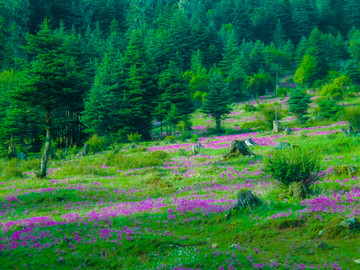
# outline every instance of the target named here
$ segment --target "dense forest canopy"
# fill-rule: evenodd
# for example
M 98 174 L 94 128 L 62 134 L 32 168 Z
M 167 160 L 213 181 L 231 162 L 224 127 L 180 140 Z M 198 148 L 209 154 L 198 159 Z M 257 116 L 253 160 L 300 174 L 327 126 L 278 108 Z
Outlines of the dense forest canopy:
M 27 151 L 40 151 L 45 134 L 58 147 L 68 148 L 74 145 L 81 145 L 87 134 L 95 134 L 119 141 L 125 141 L 128 135 L 138 133 L 145 139 L 150 139 L 152 127 L 155 119 L 171 131 L 181 122 L 185 128 L 190 128 L 189 116 L 195 109 L 205 105 L 211 91 L 211 100 L 226 99 L 230 103 L 256 97 L 274 89 L 276 71 L 282 76 L 294 73 L 294 80 L 298 85 L 319 87 L 342 76 L 356 84 L 360 83 L 360 6 L 356 0 L 157 0 L 0 0 L 0 137 L 3 149 L 8 152 L 9 147 L 28 147 Z M 216 88 L 215 83 L 224 87 Z

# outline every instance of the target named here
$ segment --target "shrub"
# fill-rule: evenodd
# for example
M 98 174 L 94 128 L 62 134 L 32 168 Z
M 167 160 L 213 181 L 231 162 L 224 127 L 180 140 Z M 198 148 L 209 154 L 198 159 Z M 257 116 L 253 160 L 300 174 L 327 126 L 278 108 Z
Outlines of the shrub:
M 258 111 L 258 108 L 251 104 L 245 103 L 243 107 L 244 111 L 247 112 L 253 112 Z
M 287 186 L 294 182 L 300 182 L 306 186 L 310 185 L 316 181 L 318 177 L 318 173 L 320 170 L 320 159 L 318 154 L 307 149 L 299 148 L 291 148 L 293 149 L 279 150 L 273 151 L 269 157 L 265 159 L 265 164 L 264 168 L 266 172 L 272 175 L 272 177 L 276 179 Z
M 199 139 L 199 136 L 197 134 L 193 134 L 191 137 L 190 142 L 193 143 L 197 143 Z
M 360 106 L 354 106 L 352 107 L 347 107 L 345 110 L 344 117 L 342 118 L 346 121 L 350 123 L 349 124 L 355 128 L 360 128 Z
M 156 166 L 163 164 L 167 159 L 168 161 L 169 156 L 166 152 L 159 150 L 158 151 L 154 151 L 149 153 L 143 153 L 140 155 L 127 155 L 122 152 L 120 152 L 116 155 L 115 156 L 113 160 L 109 160 L 110 163 L 106 164 L 111 166 L 113 162 L 116 167 L 122 170 L 125 170 L 135 168 L 142 168 Z
M 265 124 L 267 129 L 272 129 L 273 125 L 273 121 L 275 120 L 276 111 L 277 113 L 277 118 L 278 120 L 282 119 L 283 115 L 283 111 L 280 105 L 268 104 L 263 104 L 260 109 L 259 115 L 257 115 L 257 120 L 263 120 Z M 276 108 L 277 105 L 277 110 Z
M 166 143 L 175 143 L 176 141 L 176 137 L 172 135 L 169 135 L 165 137 L 163 141 Z
M 105 149 L 106 143 L 106 141 L 104 137 L 100 137 L 96 134 L 95 134 L 86 142 L 89 144 L 90 148 L 90 152 L 95 153 L 93 154 L 100 152 Z
M 341 111 L 342 107 L 338 105 L 336 101 L 331 99 L 323 99 L 318 103 L 319 107 L 319 116 L 323 118 L 332 118 L 336 117 L 336 114 Z
M 135 133 L 133 133 L 127 134 L 127 138 L 129 142 L 130 141 L 132 143 L 139 143 L 141 141 L 142 135 L 137 132 Z

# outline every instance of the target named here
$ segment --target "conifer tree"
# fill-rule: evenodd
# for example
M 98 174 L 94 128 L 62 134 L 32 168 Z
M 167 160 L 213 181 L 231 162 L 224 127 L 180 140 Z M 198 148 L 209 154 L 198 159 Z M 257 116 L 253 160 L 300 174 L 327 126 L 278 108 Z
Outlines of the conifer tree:
M 306 114 L 309 107 L 310 101 L 310 96 L 304 91 L 297 89 L 291 92 L 290 98 L 288 101 L 289 107 L 290 107 L 289 111 L 295 114 L 296 117 L 299 123 L 303 123 L 304 121 L 304 117 Z
M 205 114 L 209 116 L 215 120 L 216 126 L 216 130 L 221 130 L 221 120 L 226 119 L 226 116 L 231 112 L 230 101 L 227 84 L 225 83 L 222 75 L 215 70 L 212 73 L 210 77 L 208 94 L 201 110 Z
M 52 30 L 49 24 L 49 20 L 45 19 L 36 35 L 27 35 L 27 42 L 26 51 L 32 58 L 32 60 L 25 70 L 25 80 L 22 87 L 14 91 L 13 98 L 22 102 L 26 106 L 30 108 L 37 108 L 41 112 L 40 116 L 42 117 L 46 130 L 45 145 L 41 160 L 39 177 L 44 178 L 47 174 L 47 164 L 49 157 L 51 141 L 51 130 L 53 126 L 53 120 L 54 113 L 58 110 L 63 110 L 72 106 L 72 104 L 77 103 L 82 99 L 81 92 L 76 88 L 79 77 L 77 73 L 75 60 L 70 54 L 65 42 L 65 39 L 62 33 Z

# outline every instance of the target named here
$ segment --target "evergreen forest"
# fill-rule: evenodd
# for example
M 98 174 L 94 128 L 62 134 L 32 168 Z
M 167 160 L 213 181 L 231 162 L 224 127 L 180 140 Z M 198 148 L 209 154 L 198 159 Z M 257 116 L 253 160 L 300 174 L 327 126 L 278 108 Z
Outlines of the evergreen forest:
M 0 0 L 0 269 L 155 269 L 181 270 L 202 269 L 359 269 L 360 262 L 360 0 Z

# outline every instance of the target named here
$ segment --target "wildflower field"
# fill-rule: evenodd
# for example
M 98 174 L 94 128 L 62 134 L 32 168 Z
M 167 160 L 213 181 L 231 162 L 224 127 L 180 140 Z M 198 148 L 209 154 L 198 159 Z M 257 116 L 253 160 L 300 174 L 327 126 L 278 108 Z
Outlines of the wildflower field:
M 340 131 L 346 122 L 335 122 L 319 126 L 293 128 L 292 135 L 253 132 L 198 138 L 203 147 L 198 155 L 193 155 L 191 149 L 192 143 L 188 141 L 171 144 L 156 143 L 142 144 L 136 148 L 116 147 L 100 154 L 78 158 L 52 160 L 48 177 L 44 180 L 37 179 L 34 174 L 38 167 L 38 161 L 1 161 L 0 188 L 0 269 L 356 269 L 360 268 L 360 228 L 344 227 L 338 224 L 353 218 L 356 222 L 360 215 L 360 196 L 359 173 L 333 173 L 340 166 L 358 166 L 360 162 L 360 142 L 358 137 L 347 137 Z M 285 141 L 311 151 L 319 156 L 320 169 L 317 179 L 304 199 L 296 199 L 283 195 L 285 187 L 264 170 L 265 162 L 274 152 L 274 145 L 281 141 Z M 237 192 L 246 188 L 260 198 L 263 204 L 257 207 L 240 210 L 227 221 L 225 216 L 236 201 Z M 256 156 L 246 157 L 241 156 L 226 160 L 222 158 L 233 139 L 242 140 L 251 138 L 260 145 L 252 148 Z M 237 123 L 242 114 L 235 111 L 229 123 Z

